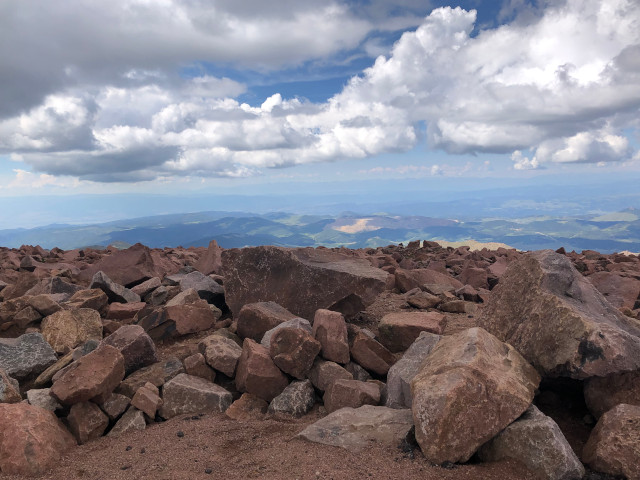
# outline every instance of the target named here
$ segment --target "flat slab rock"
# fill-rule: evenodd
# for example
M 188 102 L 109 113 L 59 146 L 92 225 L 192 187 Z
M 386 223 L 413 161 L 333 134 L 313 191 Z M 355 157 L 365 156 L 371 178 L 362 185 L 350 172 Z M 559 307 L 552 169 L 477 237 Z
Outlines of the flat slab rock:
M 0 368 L 4 369 L 8 375 L 18 380 L 37 375 L 42 372 L 48 367 L 57 361 L 57 357 L 53 349 L 40 333 L 28 333 L 14 339 L 0 339 Z
M 343 408 L 332 413 L 304 429 L 298 436 L 309 441 L 343 448 L 350 451 L 357 452 L 367 448 L 373 442 L 391 446 L 395 448 L 407 434 L 413 425 L 411 410 L 407 409 L 392 409 L 387 407 L 366 405 L 358 408 Z
M 195 377 L 185 373 L 181 373 L 163 385 L 163 404 L 160 408 L 159 413 L 163 418 L 168 419 L 180 414 L 191 413 L 197 413 L 207 411 L 223 412 L 232 404 L 232 394 L 222 387 L 199 377 Z

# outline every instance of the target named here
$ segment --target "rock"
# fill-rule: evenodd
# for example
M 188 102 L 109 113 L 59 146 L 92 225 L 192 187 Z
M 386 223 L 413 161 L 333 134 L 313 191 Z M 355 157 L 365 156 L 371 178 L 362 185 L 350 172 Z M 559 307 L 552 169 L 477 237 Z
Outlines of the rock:
M 33 259 L 30 255 L 25 255 L 21 260 L 20 265 L 20 269 L 24 271 L 32 272 L 35 271 L 35 270 L 37 266 Z
M 34 387 L 38 388 L 46 385 L 50 383 L 55 375 L 69 365 L 74 360 L 73 357 L 75 350 L 68 353 L 59 359 L 53 364 L 46 369 L 35 379 L 34 383 Z
M 261 398 L 249 393 L 244 393 L 238 400 L 234 401 L 231 405 L 224 413 L 230 418 L 241 421 L 255 419 L 261 419 L 267 411 L 269 404 Z
M 140 431 L 146 429 L 146 423 L 143 412 L 131 406 L 122 416 L 107 435 L 109 437 L 117 437 L 128 431 Z
M 140 311 L 148 305 L 144 302 L 134 302 L 132 303 L 113 303 L 109 305 L 108 310 L 106 314 L 106 318 L 111 320 L 126 321 L 131 321 L 136 315 Z
M 271 339 L 269 353 L 275 364 L 279 368 L 284 372 L 300 380 L 304 379 L 307 373 L 311 368 L 315 359 L 320 351 L 321 347 L 320 343 L 316 340 L 307 332 L 301 329 L 295 328 L 282 328 L 275 332 Z
M 184 366 L 178 358 L 172 357 L 163 362 L 159 362 L 140 369 L 134 372 L 125 378 L 118 387 L 117 392 L 131 398 L 139 388 L 149 382 L 159 388 L 177 375 L 185 372 Z
M 465 267 L 460 273 L 457 278 L 463 285 L 469 285 L 476 289 L 484 288 L 482 289 L 489 289 L 488 276 L 487 270 L 483 268 L 471 267 Z
M 582 458 L 585 463 L 597 471 L 612 475 L 621 475 L 630 480 L 636 480 L 640 479 L 640 426 L 640 407 L 634 405 L 620 404 L 602 415 L 592 432 L 583 450 Z
M 614 374 L 607 377 L 594 377 L 587 379 L 584 383 L 584 395 L 586 404 L 589 410 L 594 417 L 598 418 L 607 411 L 619 404 L 626 404 L 640 406 L 640 369 L 632 372 L 627 372 L 619 374 Z
M 62 410 L 63 408 L 50 394 L 50 388 L 45 388 L 43 389 L 31 389 L 27 391 L 27 398 L 30 405 L 36 406 L 49 411 L 54 412 L 57 410 Z
M 330 413 L 345 407 L 357 408 L 363 405 L 377 405 L 380 401 L 380 388 L 377 384 L 370 382 L 363 382 L 355 380 L 351 380 L 339 379 L 327 386 L 323 399 L 326 410 Z
M 276 303 L 272 302 L 258 302 L 244 305 L 240 310 L 237 316 L 237 334 L 245 338 L 250 338 L 256 342 L 260 342 L 265 333 L 270 330 L 287 321 L 297 318 L 296 316 Z
M 387 377 L 387 396 L 385 402 L 387 407 L 399 409 L 412 408 L 411 382 L 415 376 L 419 371 L 422 364 L 435 346 L 442 337 L 438 335 L 426 332 L 422 332 L 404 354 L 403 357 L 390 368 Z
M 415 308 L 424 309 L 436 308 L 442 301 L 440 297 L 436 296 L 424 291 L 420 291 L 413 294 L 407 296 L 407 303 L 411 306 Z
M 321 353 L 322 357 L 328 360 L 344 364 L 349 363 L 350 357 L 347 328 L 345 320 L 342 314 L 324 309 L 320 309 L 315 312 L 313 327 L 313 335 L 320 343 L 322 347 Z
M 423 331 L 439 335 L 441 335 L 447 323 L 445 315 L 436 312 L 399 312 L 385 315 L 379 323 L 379 335 L 380 343 L 392 352 L 398 352 L 407 350 L 414 342 Z
M 223 249 L 219 246 L 215 240 L 211 240 L 205 252 L 194 265 L 196 269 L 206 275 L 209 275 L 213 273 L 218 274 L 222 272 L 222 253 Z
M 297 316 L 308 319 L 312 317 L 317 309 L 329 307 L 352 295 L 360 298 L 365 306 L 371 304 L 378 295 L 387 288 L 388 273 L 372 266 L 368 260 L 325 249 L 315 249 L 309 248 L 291 249 L 269 246 L 224 250 L 222 254 L 226 300 L 231 310 L 236 317 L 242 306 L 250 303 L 270 301 L 276 302 Z
M 181 336 L 206 330 L 211 329 L 222 314 L 218 309 L 215 313 L 207 303 L 202 300 L 199 303 L 161 307 L 154 310 L 148 315 L 138 320 L 137 324 L 143 327 L 152 339 L 158 341 Z
M 123 414 L 127 409 L 131 403 L 131 399 L 127 396 L 115 393 L 110 394 L 100 405 L 103 411 L 106 413 L 110 420 L 115 420 Z
M 353 380 L 353 375 L 346 370 L 346 369 L 334 362 L 323 360 L 318 358 L 311 369 L 308 373 L 308 377 L 314 387 L 323 392 L 326 390 L 329 385 L 339 379 Z
M 399 268 L 395 272 L 395 279 L 396 287 L 400 292 L 405 293 L 415 288 L 420 288 L 425 284 L 441 284 L 451 287 L 452 291 L 463 286 L 461 282 L 446 274 L 430 269 L 420 269 L 406 270 Z
M 220 386 L 207 381 L 201 378 L 192 376 L 187 374 L 180 374 L 163 385 L 163 399 L 164 403 L 160 408 L 159 413 L 161 417 L 168 419 L 180 414 L 191 413 L 197 413 L 207 411 L 223 412 L 232 404 L 232 394 Z
M 414 425 L 410 409 L 398 410 L 380 406 L 365 405 L 358 408 L 343 408 L 332 413 L 305 428 L 298 436 L 312 442 L 344 448 L 357 453 L 370 447 L 372 443 L 386 445 L 390 448 L 396 448 Z
M 74 308 L 78 309 L 83 308 L 91 308 L 103 314 L 105 314 L 107 310 L 109 300 L 106 294 L 99 288 L 94 288 L 96 289 L 81 290 L 77 292 L 67 301 L 66 305 L 70 308 Z
M 389 369 L 395 362 L 395 358 L 393 354 L 378 342 L 361 331 L 355 337 L 351 346 L 351 355 L 356 362 L 366 369 L 371 371 L 379 375 L 386 375 Z
M 90 440 L 101 437 L 109 423 L 109 419 L 96 404 L 89 402 L 81 402 L 73 405 L 67 418 L 69 428 L 79 444 L 87 443 Z
M 148 418 L 154 419 L 157 411 L 163 404 L 163 400 L 161 399 L 155 386 L 149 384 L 139 388 L 131 400 L 131 405 L 146 414 Z
M 143 299 L 155 289 L 161 286 L 161 279 L 158 277 L 153 277 L 131 288 L 132 291 L 138 295 Z
M 269 402 L 283 391 L 289 383 L 287 378 L 275 364 L 269 355 L 269 351 L 251 339 L 248 338 L 244 340 L 242 352 L 238 362 L 235 381 L 238 391 L 252 393 Z
M 118 349 L 124 358 L 125 374 L 128 375 L 141 368 L 157 362 L 158 358 L 155 344 L 151 338 L 140 325 L 126 325 L 119 328 L 112 334 L 105 338 L 101 344 L 113 346 Z
M 179 287 L 170 287 L 160 286 L 144 297 L 145 302 L 151 306 L 159 306 L 163 304 L 172 298 L 176 296 L 179 292 Z
M 518 261 L 511 263 L 494 290 L 479 320 L 479 325 L 516 348 L 543 376 L 552 377 L 566 376 L 578 379 L 640 369 L 640 323 L 621 314 L 574 268 L 568 258 L 549 250 L 527 253 Z
M 634 309 L 640 297 L 640 278 L 636 278 L 624 276 L 617 274 L 603 271 L 592 274 L 588 278 L 598 291 L 600 291 L 611 304 L 616 308 L 625 307 L 630 309 Z
M 97 349 L 73 363 L 67 371 L 58 379 L 54 382 L 51 388 L 51 395 L 63 405 L 71 405 L 93 399 L 106 398 L 120 383 L 125 376 L 124 363 L 124 358 L 118 349 L 109 345 L 102 345 Z
M 190 288 L 179 293 L 165 304 L 168 306 L 183 305 L 185 304 L 196 303 L 200 298 L 199 294 L 194 288 Z
M 126 303 L 131 302 L 133 303 L 141 301 L 140 297 L 129 289 L 113 281 L 102 271 L 98 271 L 92 278 L 89 288 L 92 289 L 101 289 L 107 296 L 110 302 Z
M 199 351 L 203 354 L 208 365 L 229 377 L 234 377 L 237 365 L 242 353 L 242 348 L 232 340 L 220 335 L 212 335 L 202 340 L 198 345 Z
M 279 324 L 273 328 L 265 332 L 260 342 L 262 346 L 268 349 L 270 348 L 271 338 L 276 331 L 281 328 L 298 328 L 303 330 L 311 334 L 312 330 L 311 324 L 307 320 L 300 318 L 295 318 Z
M 350 362 L 344 367 L 352 376 L 354 380 L 367 381 L 372 379 L 371 375 L 363 368 L 358 364 L 354 362 Z
M 56 463 L 66 451 L 76 444 L 74 439 L 52 412 L 24 403 L 16 404 L 0 404 L 0 471 L 5 475 L 28 475 L 33 476 L 43 474 Z
M 38 312 L 41 316 L 45 317 L 53 314 L 63 309 L 62 308 L 59 303 L 52 298 L 52 295 L 46 294 L 42 294 L 31 297 L 28 301 L 30 306 Z
M 221 309 L 225 307 L 224 288 L 211 278 L 198 271 L 194 271 L 187 274 L 180 280 L 180 287 L 182 291 L 192 289 L 196 290 L 200 298 Z
M 585 469 L 555 422 L 532 405 L 521 417 L 507 427 L 494 438 L 480 448 L 479 455 L 483 461 L 498 461 L 506 459 L 513 459 L 523 464 L 539 478 L 551 480 L 570 480 L 583 478 Z
M 187 374 L 199 377 L 213 383 L 216 375 L 215 372 L 207 363 L 204 356 L 200 353 L 196 353 L 184 359 L 183 363 Z
M 0 367 L 0 403 L 17 403 L 22 401 L 22 397 L 20 393 L 20 389 L 18 381 L 11 377 Z
M 91 339 L 101 341 L 103 330 L 100 314 L 95 310 L 84 308 L 75 310 L 62 310 L 47 317 L 42 320 L 41 328 L 42 334 L 47 342 L 52 346 L 56 353 L 64 355 L 76 347 Z
M 268 413 L 273 414 L 284 414 L 296 417 L 300 417 L 306 414 L 312 409 L 315 402 L 315 392 L 310 380 L 293 382 L 284 389 L 283 392 L 273 399 L 269 405 L 268 409 Z
M 540 381 L 539 375 L 512 346 L 501 342 L 482 328 L 472 328 L 451 336 L 443 337 L 426 358 L 420 371 L 411 382 L 413 416 L 416 429 L 416 439 L 426 459 L 437 464 L 468 461 L 478 448 L 492 438 L 521 415 L 530 405 Z
M 83 288 L 81 287 L 67 282 L 59 277 L 50 277 L 41 280 L 26 292 L 25 295 L 34 296 L 46 294 L 54 295 L 61 294 L 62 301 L 68 300 L 77 292 Z
M 56 362 L 57 358 L 55 352 L 40 333 L 27 333 L 15 339 L 0 338 L 0 368 L 4 369 L 8 375 L 19 381 L 40 374 L 48 367 Z
M 441 303 L 438 307 L 438 309 L 443 312 L 449 313 L 460 314 L 474 314 L 477 309 L 476 305 L 472 302 L 461 300 L 451 300 Z

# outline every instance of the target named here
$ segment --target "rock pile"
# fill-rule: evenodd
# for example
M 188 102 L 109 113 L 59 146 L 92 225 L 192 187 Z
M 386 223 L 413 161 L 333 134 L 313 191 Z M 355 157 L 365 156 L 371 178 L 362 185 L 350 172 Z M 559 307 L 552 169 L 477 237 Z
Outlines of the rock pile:
M 261 247 L 223 250 L 213 241 L 208 248 L 149 249 L 139 244 L 126 250 L 49 250 L 25 245 L 18 250 L 0 249 L 0 473 L 38 474 L 46 470 L 68 449 L 104 435 L 115 436 L 181 415 L 208 411 L 225 412 L 231 418 L 302 416 L 317 408 L 325 417 L 299 434 L 302 438 L 354 450 L 365 448 L 372 441 L 393 446 L 413 435 L 425 459 L 436 464 L 516 458 L 543 479 L 582 478 L 586 466 L 597 471 L 640 480 L 640 258 L 615 254 L 497 251 L 442 248 L 430 242 L 363 250 Z M 566 438 L 544 400 L 549 383 L 582 387 L 582 399 L 596 427 L 588 438 Z M 161 353 L 178 339 L 181 345 L 168 356 Z

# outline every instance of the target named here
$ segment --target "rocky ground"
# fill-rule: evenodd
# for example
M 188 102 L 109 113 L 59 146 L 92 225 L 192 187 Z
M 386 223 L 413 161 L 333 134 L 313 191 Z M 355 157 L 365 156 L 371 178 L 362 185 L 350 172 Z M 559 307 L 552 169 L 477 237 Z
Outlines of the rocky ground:
M 430 242 L 363 250 L 260 247 L 224 250 L 213 243 L 207 248 L 148 249 L 140 244 L 125 250 L 0 249 L 0 477 L 5 478 L 158 478 L 607 478 L 640 478 L 640 258 L 632 255 L 553 251 L 524 253 L 506 249 L 471 251 L 467 248 L 444 248 Z

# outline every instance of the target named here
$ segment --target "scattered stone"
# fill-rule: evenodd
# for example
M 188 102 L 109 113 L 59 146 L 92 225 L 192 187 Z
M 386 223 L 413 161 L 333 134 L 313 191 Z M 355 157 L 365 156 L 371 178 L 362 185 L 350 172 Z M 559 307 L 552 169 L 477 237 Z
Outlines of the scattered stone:
M 109 298 L 100 288 L 94 288 L 96 289 L 81 290 L 77 292 L 70 298 L 66 304 L 71 309 L 89 308 L 97 311 L 104 315 L 107 311 Z
M 102 409 L 112 421 L 116 419 L 122 415 L 126 411 L 129 406 L 131 402 L 130 398 L 124 395 L 116 393 L 112 393 L 112 394 L 108 396 L 100 406 Z
M 156 387 L 151 384 L 147 384 L 144 386 L 139 388 L 131 400 L 131 405 L 146 414 L 151 419 L 155 418 L 157 410 L 163 405 L 163 401 L 159 395 Z
M 141 301 L 140 297 L 129 289 L 113 281 L 103 272 L 99 270 L 93 277 L 89 289 L 101 289 L 107 296 L 110 302 L 127 303 L 135 303 Z
M 198 271 L 194 271 L 187 274 L 180 280 L 180 287 L 182 291 L 193 289 L 197 292 L 200 298 L 221 309 L 225 307 L 224 288 L 214 280 Z
M 102 343 L 117 348 L 124 357 L 125 367 L 125 374 L 128 375 L 141 368 L 157 362 L 158 358 L 155 344 L 151 338 L 140 325 L 126 325 L 121 327 L 112 334 L 105 338 Z
M 407 303 L 412 307 L 426 310 L 427 309 L 436 308 L 442 301 L 438 296 L 422 291 L 417 292 L 407 296 Z
M 353 375 L 346 370 L 346 369 L 334 362 L 323 360 L 318 358 L 309 372 L 308 377 L 314 387 L 323 392 L 327 389 L 327 387 L 338 379 L 353 380 Z
M 5 475 L 25 475 L 34 476 L 42 474 L 54 465 L 66 451 L 76 444 L 73 437 L 52 412 L 26 403 L 0 404 L 0 471 Z
M 64 355 L 77 346 L 82 344 L 90 339 L 99 341 L 102 340 L 103 329 L 100 314 L 95 310 L 84 308 L 73 310 L 62 310 L 51 315 L 43 319 L 41 326 L 42 334 L 47 342 L 52 346 L 56 353 Z
M 295 318 L 279 324 L 273 328 L 265 332 L 260 342 L 261 345 L 268 349 L 270 348 L 271 338 L 275 332 L 279 329 L 284 328 L 298 328 L 303 330 L 308 333 L 312 334 L 312 329 L 311 324 L 307 320 L 300 318 Z
M 69 369 L 58 379 L 54 382 L 51 388 L 51 395 L 64 405 L 69 405 L 90 400 L 95 398 L 99 404 L 101 398 L 106 398 L 120 383 L 125 376 L 124 359 L 118 349 L 109 345 L 104 345 L 70 365 Z
M 148 305 L 144 302 L 135 302 L 131 303 L 110 303 L 106 316 L 107 319 L 120 321 L 125 322 L 130 322 L 136 315 L 140 311 Z
M 580 379 L 640 369 L 640 324 L 617 311 L 594 286 L 574 268 L 568 258 L 549 250 L 527 253 L 518 261 L 511 263 L 495 288 L 479 320 L 479 325 L 516 348 L 542 375 L 552 377 L 565 376 Z
M 589 281 L 594 285 L 596 289 L 602 293 L 609 302 L 616 308 L 625 307 L 629 309 L 634 309 L 636 304 L 640 298 L 640 278 L 636 278 L 624 276 L 615 273 L 603 271 L 594 273 L 588 277 Z
M 56 295 L 63 301 L 67 300 L 73 296 L 77 292 L 82 289 L 82 287 L 68 282 L 59 277 L 54 276 L 40 280 L 40 281 L 26 292 L 25 295 L 36 296 L 45 294 L 52 295 Z
M 363 381 L 368 381 L 372 379 L 371 375 L 363 368 L 358 364 L 354 362 L 350 362 L 344 367 L 352 376 L 354 380 Z
M 472 328 L 454 335 L 442 338 L 426 358 L 420 371 L 411 382 L 413 415 L 416 428 L 416 438 L 426 459 L 439 465 L 447 461 L 456 463 L 468 461 L 478 448 L 492 438 L 521 415 L 530 405 L 540 381 L 539 375 L 512 346 L 501 342 L 482 328 Z
M 442 337 L 432 333 L 426 332 L 422 332 L 404 354 L 403 357 L 390 368 L 387 377 L 387 394 L 385 402 L 387 407 L 399 409 L 412 408 L 411 382 L 415 376 L 420 370 L 421 365 Z
M 41 316 L 45 317 L 53 314 L 63 309 L 58 302 L 52 298 L 52 295 L 46 294 L 42 294 L 40 295 L 32 296 L 28 301 L 30 306 L 38 312 Z
M 222 261 L 221 256 L 223 249 L 217 245 L 216 240 L 211 240 L 205 252 L 194 265 L 196 269 L 206 275 L 217 274 L 222 271 Z
M 149 314 L 139 319 L 137 323 L 144 328 L 152 339 L 159 341 L 202 331 L 212 328 L 221 315 L 220 309 L 212 310 L 204 300 L 200 300 L 200 302 L 192 304 L 176 305 L 168 307 L 161 307 L 154 310 Z
M 202 340 L 198 345 L 199 350 L 204 356 L 208 364 L 216 370 L 221 372 L 230 378 L 234 377 L 238 361 L 242 353 L 242 348 L 234 341 L 221 335 L 214 334 Z
M 216 375 L 215 372 L 207 363 L 204 356 L 200 353 L 196 353 L 184 359 L 183 363 L 184 363 L 186 373 L 190 375 L 199 377 L 213 383 Z
M 422 332 L 426 332 L 441 335 L 447 323 L 446 318 L 443 314 L 436 312 L 399 312 L 385 315 L 379 323 L 379 335 L 380 343 L 392 352 L 398 352 L 407 350 L 414 342 Z
M 178 375 L 163 385 L 163 404 L 160 408 L 159 413 L 161 417 L 168 419 L 180 414 L 210 411 L 224 412 L 232 403 L 232 394 L 220 386 L 207 381 L 201 378 L 182 373 Z
M 479 456 L 484 461 L 499 461 L 509 458 L 514 459 L 525 465 L 540 478 L 551 480 L 562 479 L 581 479 L 585 473 L 585 469 L 567 441 L 557 424 L 549 417 L 545 415 L 532 404 L 527 411 L 517 420 L 507 427 L 479 450 Z
M 62 405 L 59 404 L 50 394 L 50 390 L 48 387 L 43 389 L 31 389 L 27 391 L 27 399 L 30 405 L 36 406 L 53 412 L 63 409 Z
M 20 389 L 18 381 L 11 377 L 0 367 L 0 403 L 17 403 L 23 400 L 20 394 Z
M 58 360 L 54 350 L 40 333 L 27 333 L 17 338 L 0 338 L 0 368 L 4 369 L 8 375 L 20 381 L 39 374 Z
M 265 333 L 270 330 L 287 321 L 297 318 L 298 317 L 276 303 L 272 302 L 259 302 L 244 305 L 240 310 L 237 316 L 237 334 L 245 338 L 250 338 L 256 342 L 260 342 Z
M 585 463 L 595 470 L 612 475 L 623 475 L 629 480 L 636 480 L 640 479 L 640 426 L 640 406 L 620 404 L 602 415 L 592 432 L 587 443 L 584 448 L 582 458 Z
M 365 405 L 358 408 L 343 408 L 330 414 L 304 429 L 298 436 L 309 441 L 343 448 L 356 453 L 368 448 L 374 443 L 395 447 L 407 436 L 413 425 L 411 410 L 407 409 L 401 410 L 378 406 Z
M 109 419 L 96 404 L 89 402 L 81 402 L 73 405 L 67 418 L 68 425 L 71 432 L 75 437 L 78 443 L 82 444 L 86 443 L 90 440 L 101 437 L 109 423 Z
M 396 287 L 400 292 L 405 293 L 410 291 L 415 288 L 420 288 L 426 284 L 432 284 L 447 285 L 452 291 L 463 286 L 461 282 L 446 274 L 430 269 L 419 269 L 407 270 L 399 268 L 395 270 L 395 279 Z M 437 294 L 432 291 L 428 293 Z
M 640 369 L 636 371 L 610 375 L 606 377 L 593 377 L 586 380 L 584 384 L 584 395 L 586 404 L 590 412 L 597 418 L 614 407 L 619 404 L 626 404 L 640 406 Z
M 124 379 L 117 388 L 116 392 L 131 398 L 140 387 L 144 386 L 147 382 L 151 383 L 157 387 L 160 387 L 177 375 L 185 372 L 184 366 L 178 358 L 172 357 L 163 362 L 159 362 L 135 371 Z
M 273 334 L 270 344 L 269 354 L 278 368 L 284 372 L 300 380 L 304 379 L 307 373 L 311 368 L 314 361 L 321 349 L 321 344 L 316 340 L 307 332 L 301 329 L 295 328 L 282 328 Z
M 158 277 L 153 277 L 131 288 L 132 291 L 138 295 L 143 299 L 155 289 L 161 286 L 161 279 Z
M 329 385 L 326 390 L 323 399 L 326 410 L 330 413 L 345 407 L 357 408 L 363 405 L 378 405 L 380 401 L 380 388 L 377 384 L 370 382 L 363 382 L 355 380 L 349 380 L 339 379 Z
M 53 364 L 46 369 L 35 379 L 34 383 L 34 387 L 39 388 L 49 384 L 57 373 L 61 371 L 70 364 L 74 360 L 73 356 L 75 352 L 75 350 L 68 353 L 59 359 Z
M 274 363 L 266 349 L 248 337 L 244 340 L 242 353 L 238 363 L 235 381 L 237 389 L 242 392 L 252 393 L 269 402 L 283 391 L 289 383 L 287 378 Z
M 224 413 L 230 418 L 241 421 L 253 419 L 261 419 L 267 411 L 269 403 L 257 396 L 249 393 L 243 393 L 239 399 L 233 402 L 229 408 Z
M 310 380 L 293 382 L 284 389 L 282 393 L 273 399 L 269 405 L 268 409 L 268 413 L 273 414 L 284 414 L 296 417 L 300 417 L 306 414 L 312 409 L 315 402 L 315 392 Z
M 355 337 L 351 346 L 351 355 L 355 361 L 364 368 L 373 372 L 379 375 L 386 375 L 389 369 L 395 362 L 395 357 L 388 349 L 362 331 L 359 331 Z
M 345 364 L 349 362 L 350 358 L 347 327 L 344 317 L 341 313 L 324 309 L 320 309 L 315 312 L 313 327 L 313 335 L 320 343 L 322 347 L 321 354 L 323 358 L 338 363 Z
M 122 416 L 107 435 L 109 437 L 117 437 L 128 431 L 140 431 L 146 429 L 146 422 L 143 412 L 131 406 Z
M 198 292 L 193 288 L 189 288 L 189 289 L 182 291 L 166 303 L 166 306 L 172 306 L 188 304 L 192 303 L 196 303 L 200 298 Z

